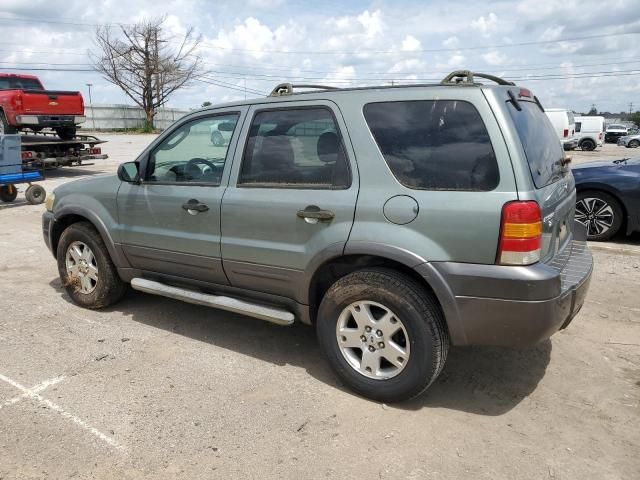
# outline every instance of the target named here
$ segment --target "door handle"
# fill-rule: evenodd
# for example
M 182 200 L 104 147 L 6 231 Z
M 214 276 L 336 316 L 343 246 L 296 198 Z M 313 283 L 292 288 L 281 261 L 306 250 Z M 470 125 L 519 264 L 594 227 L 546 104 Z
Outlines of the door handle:
M 192 215 L 196 215 L 201 212 L 205 212 L 209 210 L 209 208 L 206 204 L 202 203 L 196 199 L 191 199 L 182 205 L 182 208 Z
M 308 205 L 304 210 L 300 210 L 297 212 L 297 216 L 304 219 L 308 223 L 316 223 L 319 221 L 328 221 L 332 220 L 335 216 L 334 212 L 328 210 L 324 210 L 315 205 Z

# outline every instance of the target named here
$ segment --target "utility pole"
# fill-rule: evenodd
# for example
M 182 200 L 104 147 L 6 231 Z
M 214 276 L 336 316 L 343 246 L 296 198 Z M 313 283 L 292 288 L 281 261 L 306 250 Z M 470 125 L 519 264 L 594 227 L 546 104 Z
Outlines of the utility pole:
M 89 100 L 91 111 L 93 129 L 95 132 L 95 119 L 93 107 L 91 92 L 91 87 L 94 85 L 91 83 L 87 83 L 86 85 L 88 88 Z
M 633 102 L 630 102 L 629 105 L 629 115 L 633 114 L 632 113 L 633 106 Z

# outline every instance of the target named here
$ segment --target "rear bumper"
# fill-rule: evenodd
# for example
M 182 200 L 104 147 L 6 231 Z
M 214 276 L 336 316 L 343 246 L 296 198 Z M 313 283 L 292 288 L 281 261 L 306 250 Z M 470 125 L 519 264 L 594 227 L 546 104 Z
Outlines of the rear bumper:
M 494 265 L 483 265 L 437 262 L 431 264 L 439 273 L 453 296 L 455 308 L 445 312 L 452 342 L 456 345 L 480 345 L 525 346 L 537 343 L 548 338 L 561 329 L 566 328 L 581 308 L 588 290 L 592 271 L 592 256 L 585 242 L 575 240 L 549 265 L 540 263 L 527 267 L 513 267 Z
M 573 150 L 577 148 L 578 144 L 578 143 L 577 139 L 570 139 L 572 140 L 568 140 L 562 141 L 563 146 L 564 150 Z
M 87 119 L 82 115 L 16 115 L 16 124 L 22 126 L 47 127 L 51 128 L 60 127 L 72 127 L 83 122 Z
M 608 143 L 617 143 L 618 139 L 623 136 L 627 135 L 627 133 L 621 133 L 605 133 L 605 142 Z

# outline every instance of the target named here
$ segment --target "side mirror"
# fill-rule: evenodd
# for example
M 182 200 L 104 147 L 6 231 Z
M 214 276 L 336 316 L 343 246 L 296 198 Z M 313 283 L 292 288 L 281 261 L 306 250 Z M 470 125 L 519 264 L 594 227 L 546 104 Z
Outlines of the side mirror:
M 218 130 L 222 132 L 231 132 L 233 131 L 235 127 L 235 123 L 229 122 L 221 122 L 218 126 Z
M 126 162 L 119 165 L 117 171 L 117 175 L 119 179 L 124 182 L 136 184 L 140 182 L 139 173 L 139 166 L 138 162 Z

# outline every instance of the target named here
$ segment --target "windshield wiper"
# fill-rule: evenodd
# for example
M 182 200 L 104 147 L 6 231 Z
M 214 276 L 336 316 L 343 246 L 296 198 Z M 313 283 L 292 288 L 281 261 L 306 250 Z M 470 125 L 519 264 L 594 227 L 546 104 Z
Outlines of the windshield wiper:
M 625 163 L 629 160 L 631 159 L 629 158 L 624 158 L 622 159 L 614 160 L 613 163 L 618 164 L 625 162 Z

